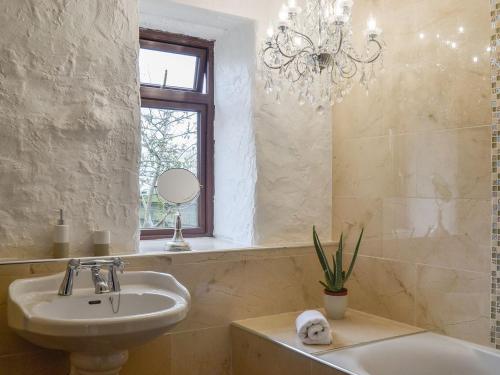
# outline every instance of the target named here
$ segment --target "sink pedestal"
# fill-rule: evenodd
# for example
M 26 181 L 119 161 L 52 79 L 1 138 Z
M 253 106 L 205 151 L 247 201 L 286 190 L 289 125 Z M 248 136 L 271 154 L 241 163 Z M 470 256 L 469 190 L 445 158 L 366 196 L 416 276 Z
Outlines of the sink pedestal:
M 71 370 L 70 375 L 118 375 L 122 367 L 126 362 L 128 358 L 128 351 L 120 351 L 122 352 L 106 353 L 70 353 Z

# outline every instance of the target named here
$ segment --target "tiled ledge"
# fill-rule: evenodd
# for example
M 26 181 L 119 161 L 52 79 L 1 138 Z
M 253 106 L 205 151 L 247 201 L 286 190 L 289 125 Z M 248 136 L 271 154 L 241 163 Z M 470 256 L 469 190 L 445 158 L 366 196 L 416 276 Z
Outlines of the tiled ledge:
M 333 342 L 329 345 L 319 345 L 315 346 L 302 344 L 295 332 L 295 319 L 301 312 L 288 313 L 249 319 L 233 322 L 232 327 L 233 363 L 234 375 L 250 375 L 249 369 L 255 373 L 266 375 L 293 374 L 298 373 L 314 375 L 335 375 L 350 374 L 347 371 L 325 362 L 315 356 L 331 351 L 382 340 L 422 332 L 422 329 L 405 324 L 362 312 L 349 309 L 344 320 L 329 321 L 333 332 Z
M 311 255 L 315 254 L 314 247 L 310 244 L 297 244 L 295 245 L 282 245 L 248 248 L 236 248 L 220 250 L 195 250 L 187 252 L 175 252 L 159 251 L 148 253 L 124 254 L 114 254 L 110 256 L 120 256 L 126 261 L 126 270 L 160 270 L 164 272 L 168 272 L 168 266 L 198 263 L 229 262 L 237 262 L 262 259 L 286 258 L 291 257 Z M 64 271 L 67 263 L 69 259 L 40 259 L 38 260 L 21 260 L 0 262 L 0 276 L 14 276 L 25 277 L 33 275 L 41 275 Z M 332 242 L 326 242 L 325 247 L 330 248 L 336 245 Z

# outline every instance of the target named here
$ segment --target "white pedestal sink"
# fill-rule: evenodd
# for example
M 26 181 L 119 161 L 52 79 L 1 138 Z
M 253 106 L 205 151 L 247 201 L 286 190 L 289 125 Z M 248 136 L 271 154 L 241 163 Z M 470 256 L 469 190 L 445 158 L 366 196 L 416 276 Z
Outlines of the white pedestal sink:
M 164 333 L 173 325 L 185 318 L 189 309 L 190 297 L 188 290 L 169 274 L 153 272 L 126 272 L 120 276 L 121 292 L 96 294 L 89 270 L 82 270 L 74 282 L 73 293 L 69 296 L 61 296 L 57 293 L 65 273 L 44 277 L 16 280 L 9 286 L 8 311 L 8 323 L 19 335 L 31 342 L 42 347 L 71 352 L 71 375 L 116 375 L 127 360 L 129 348 L 140 345 Z

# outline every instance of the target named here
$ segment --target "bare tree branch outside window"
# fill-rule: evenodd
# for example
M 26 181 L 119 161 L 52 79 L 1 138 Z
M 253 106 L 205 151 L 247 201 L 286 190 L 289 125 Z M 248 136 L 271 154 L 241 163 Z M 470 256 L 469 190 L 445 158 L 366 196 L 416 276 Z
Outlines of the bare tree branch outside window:
M 185 168 L 197 175 L 198 155 L 198 132 L 199 114 L 195 112 L 169 109 L 141 108 L 141 138 L 140 187 L 140 220 L 141 228 L 173 228 L 175 207 L 163 201 L 158 195 L 156 189 L 156 183 L 159 176 L 165 171 L 172 168 Z M 185 227 L 194 227 L 198 226 L 197 217 L 197 201 L 183 210 L 183 223 Z

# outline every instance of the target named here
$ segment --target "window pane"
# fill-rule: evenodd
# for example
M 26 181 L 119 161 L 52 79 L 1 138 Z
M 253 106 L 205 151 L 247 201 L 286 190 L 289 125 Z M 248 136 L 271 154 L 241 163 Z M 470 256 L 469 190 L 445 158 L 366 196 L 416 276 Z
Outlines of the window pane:
M 140 81 L 143 84 L 153 84 L 163 86 L 165 77 L 166 70 L 167 74 L 166 86 L 173 87 L 194 89 L 196 67 L 198 58 L 194 56 L 183 55 L 141 48 L 139 57 Z
M 154 228 L 161 229 L 174 227 L 175 214 L 176 210 L 175 206 L 165 202 L 158 196 L 155 188 L 157 179 L 161 173 L 172 168 L 186 168 L 198 176 L 198 133 L 200 117 L 199 112 L 168 109 L 141 108 L 141 138 L 140 187 L 140 220 L 141 228 Z M 181 212 L 183 219 L 183 228 L 198 227 L 198 200 L 182 208 Z

